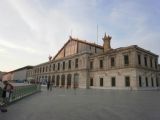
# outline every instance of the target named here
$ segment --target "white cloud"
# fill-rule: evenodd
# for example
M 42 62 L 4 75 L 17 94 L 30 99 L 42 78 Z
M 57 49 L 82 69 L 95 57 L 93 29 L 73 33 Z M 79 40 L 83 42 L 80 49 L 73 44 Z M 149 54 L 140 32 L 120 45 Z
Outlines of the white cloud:
M 6 52 L 6 49 L 2 48 L 0 48 L 0 54 L 2 54 Z
M 48 55 L 50 54 L 55 55 L 57 52 L 69 38 L 70 32 L 72 29 L 72 35 L 75 37 L 84 38 L 88 35 L 87 34 L 85 30 L 91 31 L 91 29 L 86 25 L 90 24 L 87 22 L 75 21 L 76 16 L 72 16 L 69 12 L 71 9 L 67 7 L 64 7 L 64 9 L 60 7 L 45 10 L 42 9 L 42 6 L 39 2 L 39 5 L 37 6 L 34 5 L 38 3 L 38 1 L 33 1 L 17 0 L 13 1 L 11 0 L 7 0 L 9 1 L 5 3 L 6 8 L 3 8 L 9 10 L 8 15 L 8 19 L 13 20 L 12 22 L 10 21 L 3 21 L 0 20 L 0 23 L 7 23 L 8 27 L 4 26 L 4 30 L 0 29 L 1 33 L 0 34 L 0 45 L 4 47 L 8 50 L 8 55 L 13 59 L 19 58 L 20 55 L 24 55 L 24 57 L 20 59 L 17 59 L 17 63 L 13 62 L 11 63 L 13 64 L 17 64 L 18 67 L 21 62 L 23 58 L 25 64 L 23 65 L 32 64 L 38 64 L 43 61 L 47 60 Z M 5 61 L 6 58 L 0 59 Z M 7 66 L 2 66 L 3 69 Z M 67 8 L 69 10 L 68 11 L 65 9 Z M 64 3 L 62 6 L 65 5 Z M 29 60 L 24 60 L 27 59 Z
M 19 45 L 13 43 L 5 40 L 1 40 L 0 38 L 0 46 L 2 46 L 10 49 L 14 49 L 23 50 L 24 52 L 35 53 L 33 54 L 38 54 L 39 52 L 32 48 L 28 47 L 26 47 Z
M 149 30 L 153 27 L 149 25 L 147 13 L 140 11 L 139 8 L 138 3 L 133 1 L 117 2 L 108 1 L 102 0 L 98 1 L 96 0 L 92 0 L 88 1 L 84 0 L 77 1 L 73 0 L 64 0 L 60 1 L 56 0 L 52 1 L 45 0 L 8 0 L 4 1 L 0 1 L 0 51 L 5 57 L 0 56 L 1 62 L 0 68 L 4 71 L 7 65 L 14 66 L 13 69 L 20 67 L 30 64 L 34 65 L 46 61 L 49 54 L 55 55 L 58 51 L 68 39 L 72 29 L 72 36 L 81 39 L 89 40 L 91 42 L 96 42 L 96 27 L 99 23 L 99 43 L 102 44 L 102 39 L 104 32 L 109 33 L 113 38 L 112 43 L 114 48 L 119 47 L 125 46 L 133 44 L 138 44 L 143 47 L 147 49 L 151 49 L 159 54 L 159 49 L 158 44 L 153 44 L 159 42 L 157 41 L 160 37 L 157 31 Z M 149 46 L 152 45 L 157 47 L 153 48 Z M 17 59 L 20 55 L 21 59 Z M 152 43 L 150 40 L 155 41 Z
M 150 24 L 150 14 L 145 12 L 142 10 L 140 9 L 145 9 L 144 6 L 136 2 L 132 1 L 127 1 L 122 4 L 121 3 L 117 4 L 116 4 L 111 8 L 110 13 L 106 15 L 105 21 L 109 23 L 107 24 L 110 24 L 110 32 L 112 33 L 113 37 L 113 41 L 115 40 L 117 41 L 113 43 L 115 48 L 116 47 L 127 46 L 135 44 L 145 48 L 145 49 L 149 49 L 157 54 L 159 54 L 160 50 L 158 47 L 158 45 L 154 43 L 159 43 L 158 37 L 159 39 L 160 37 L 159 33 L 160 32 L 152 30 L 155 28 Z
M 43 18 L 44 18 L 46 17 L 42 16 L 42 13 L 38 7 L 33 4 L 31 3 L 33 2 L 29 2 L 25 0 L 20 0 L 12 1 L 14 0 L 9 0 L 9 2 L 13 7 L 19 14 L 26 23 L 30 26 L 31 30 L 35 31 L 39 31 L 41 23 L 42 25 L 43 23 Z

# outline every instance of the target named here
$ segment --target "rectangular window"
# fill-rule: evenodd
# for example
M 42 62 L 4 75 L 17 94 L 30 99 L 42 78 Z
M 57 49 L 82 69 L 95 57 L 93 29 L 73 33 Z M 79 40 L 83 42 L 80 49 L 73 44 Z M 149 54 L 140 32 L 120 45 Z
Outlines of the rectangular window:
M 142 56 L 138 55 L 138 64 L 141 65 L 141 57 Z
M 100 68 L 103 68 L 103 60 L 100 60 Z
M 53 72 L 55 69 L 55 64 L 53 64 Z
M 46 66 L 46 73 L 48 70 L 48 66 Z
M 147 57 L 144 57 L 145 66 L 147 66 Z
M 148 87 L 148 80 L 147 76 L 145 80 L 146 82 L 146 87 Z
M 42 68 L 40 68 L 40 74 L 42 72 Z
M 75 59 L 75 68 L 78 68 L 78 59 L 79 58 Z
M 142 87 L 142 79 L 140 75 L 139 78 L 139 87 Z
M 130 87 L 130 78 L 131 77 L 127 76 L 125 78 L 125 85 L 126 87 Z
M 111 86 L 114 87 L 116 86 L 116 81 L 115 77 L 112 77 L 111 80 Z
M 152 62 L 152 58 L 150 58 L 150 65 L 151 69 L 153 66 Z
M 129 65 L 129 56 L 128 55 L 124 55 L 124 65 Z
M 154 86 L 154 82 L 152 77 L 151 80 L 152 88 Z
M 157 70 L 157 60 L 155 60 L 155 67 Z
M 49 67 L 49 71 L 51 71 L 51 64 Z
M 43 66 L 43 71 L 44 73 L 44 69 L 45 69 Z
M 90 64 L 90 69 L 93 69 L 93 61 L 91 61 Z
M 115 65 L 115 58 L 113 57 L 111 57 L 111 67 L 114 67 Z
M 65 60 L 63 63 L 63 70 L 65 70 Z
M 58 63 L 58 70 L 60 70 L 60 63 Z
M 100 78 L 100 85 L 102 88 L 103 84 L 103 78 Z
M 93 86 L 93 78 L 90 78 L 90 86 Z
M 71 69 L 71 60 L 69 60 L 68 65 L 68 69 Z

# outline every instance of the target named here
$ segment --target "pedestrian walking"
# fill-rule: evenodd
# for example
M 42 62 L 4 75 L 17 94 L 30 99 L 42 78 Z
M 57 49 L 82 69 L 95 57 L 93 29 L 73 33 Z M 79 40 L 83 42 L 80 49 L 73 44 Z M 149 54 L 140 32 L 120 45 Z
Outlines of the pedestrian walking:
M 51 89 L 50 88 L 50 83 L 51 85 L 50 80 L 48 80 L 47 83 L 47 90 Z
M 10 101 L 11 94 L 13 91 L 13 85 L 11 84 L 7 81 L 3 81 L 3 85 L 4 85 L 2 89 L 2 103 L 1 101 L 2 105 L 0 106 L 1 108 L 1 112 L 7 112 L 7 108 L 6 108 L 8 104 Z
M 50 86 L 49 87 L 50 91 L 52 91 L 53 83 L 54 82 L 50 82 Z

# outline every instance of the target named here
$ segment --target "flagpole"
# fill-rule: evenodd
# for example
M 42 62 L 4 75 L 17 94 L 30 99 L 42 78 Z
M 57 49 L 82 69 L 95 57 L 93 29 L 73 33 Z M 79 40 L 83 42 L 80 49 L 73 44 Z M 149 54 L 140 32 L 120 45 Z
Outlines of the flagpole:
M 98 43 L 98 23 L 97 25 L 97 45 Z

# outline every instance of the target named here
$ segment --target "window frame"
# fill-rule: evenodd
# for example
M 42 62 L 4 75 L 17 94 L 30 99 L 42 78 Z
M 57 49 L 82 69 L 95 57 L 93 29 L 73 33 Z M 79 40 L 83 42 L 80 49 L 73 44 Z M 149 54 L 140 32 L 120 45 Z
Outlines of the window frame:
M 130 62 L 129 59 L 129 55 L 128 54 L 124 54 L 123 56 L 124 60 L 124 64 L 125 66 L 129 66 Z
M 103 69 L 104 65 L 104 61 L 105 60 L 101 59 L 99 61 L 99 68 L 102 69 Z
M 111 60 L 111 61 L 110 64 L 111 62 L 111 67 L 115 67 L 115 57 L 111 57 L 110 61 Z

